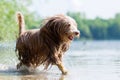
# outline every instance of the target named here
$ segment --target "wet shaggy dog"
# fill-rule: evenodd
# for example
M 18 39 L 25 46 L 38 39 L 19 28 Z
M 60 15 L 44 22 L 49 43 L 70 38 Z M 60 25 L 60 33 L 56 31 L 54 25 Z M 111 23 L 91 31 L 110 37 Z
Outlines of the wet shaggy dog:
M 27 67 L 29 71 L 34 69 L 39 66 L 42 65 L 44 66 L 44 69 L 47 69 L 49 65 L 57 65 L 60 70 L 61 70 L 62 74 L 67 74 L 67 72 L 62 63 L 62 58 L 64 54 L 68 49 L 72 40 L 75 38 L 73 37 L 78 37 L 80 33 L 77 28 L 77 23 L 76 25 L 75 19 L 74 21 L 71 17 L 64 15 L 56 15 L 48 18 L 44 21 L 42 26 L 41 29 L 39 29 L 25 30 L 25 26 L 24 17 L 21 13 L 17 13 L 18 22 L 19 26 L 19 36 L 16 43 L 16 49 L 19 61 L 20 61 L 17 65 L 17 69 L 20 69 L 20 67 L 25 66 Z

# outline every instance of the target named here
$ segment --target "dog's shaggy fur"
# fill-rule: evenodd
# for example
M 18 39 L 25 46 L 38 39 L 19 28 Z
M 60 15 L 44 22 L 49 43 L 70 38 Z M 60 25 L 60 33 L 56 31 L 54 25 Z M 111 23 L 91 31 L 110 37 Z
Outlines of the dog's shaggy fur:
M 63 74 L 66 74 L 67 72 L 64 67 L 62 63 L 62 57 L 64 53 L 68 50 L 70 44 L 74 37 L 79 36 L 79 31 L 77 29 L 77 25 L 75 21 L 71 18 L 67 16 L 63 15 L 58 15 L 51 17 L 47 18 L 44 22 L 41 28 L 42 29 L 25 30 L 24 18 L 22 14 L 21 13 L 17 13 L 18 22 L 19 26 L 19 36 L 16 43 L 16 51 L 18 51 L 18 58 L 20 62 L 17 66 L 18 70 L 22 65 L 29 67 L 32 67 L 34 69 L 40 65 L 42 64 L 46 67 L 44 68 L 47 69 L 49 65 L 57 65 L 60 70 L 61 70 Z

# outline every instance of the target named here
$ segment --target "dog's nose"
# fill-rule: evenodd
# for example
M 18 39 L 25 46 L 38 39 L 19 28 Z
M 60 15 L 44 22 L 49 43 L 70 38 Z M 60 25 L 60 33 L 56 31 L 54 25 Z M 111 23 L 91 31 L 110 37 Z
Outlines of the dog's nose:
M 80 35 L 80 31 L 76 31 L 73 33 L 77 36 Z

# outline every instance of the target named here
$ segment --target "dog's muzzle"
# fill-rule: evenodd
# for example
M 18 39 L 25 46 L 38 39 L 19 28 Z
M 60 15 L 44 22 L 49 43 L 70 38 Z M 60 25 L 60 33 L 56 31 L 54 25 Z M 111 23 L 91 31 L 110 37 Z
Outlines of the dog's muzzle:
M 75 36 L 76 37 L 80 37 L 80 31 L 76 30 L 78 31 L 75 31 L 73 32 Z
M 68 35 L 69 40 L 73 40 L 76 36 L 78 39 L 80 35 L 80 31 L 77 30 L 72 32 L 73 34 L 69 36 Z

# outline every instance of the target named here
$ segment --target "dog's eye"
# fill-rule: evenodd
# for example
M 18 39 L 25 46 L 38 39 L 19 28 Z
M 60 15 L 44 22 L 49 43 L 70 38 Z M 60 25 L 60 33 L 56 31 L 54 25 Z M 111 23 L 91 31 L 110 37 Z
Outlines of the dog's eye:
M 69 27 L 72 25 L 68 24 L 68 28 Z
M 69 24 L 66 26 L 67 30 L 70 29 L 71 25 L 72 24 Z

